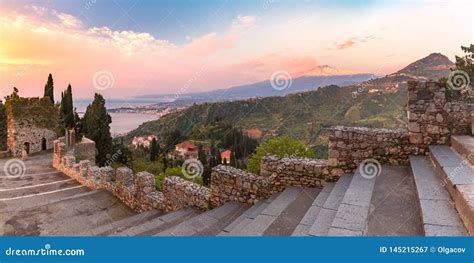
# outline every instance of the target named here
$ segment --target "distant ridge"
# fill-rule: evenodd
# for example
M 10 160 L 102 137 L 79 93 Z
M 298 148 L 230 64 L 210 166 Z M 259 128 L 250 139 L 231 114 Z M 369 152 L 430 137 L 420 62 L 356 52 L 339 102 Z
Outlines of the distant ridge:
M 409 76 L 423 77 L 427 79 L 438 79 L 442 77 L 446 77 L 449 73 L 454 64 L 449 58 L 444 55 L 440 53 L 433 53 L 425 57 L 410 64 L 409 65 L 393 74 L 391 75 L 398 75 L 405 74 Z

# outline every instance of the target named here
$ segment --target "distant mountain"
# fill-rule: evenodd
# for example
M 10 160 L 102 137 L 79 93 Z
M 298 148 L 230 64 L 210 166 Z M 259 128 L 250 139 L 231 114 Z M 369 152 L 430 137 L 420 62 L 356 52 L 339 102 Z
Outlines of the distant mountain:
M 439 53 L 432 53 L 426 57 L 419 60 L 410 64 L 392 75 L 407 75 L 413 77 L 421 77 L 425 79 L 437 79 L 448 76 L 451 68 L 454 67 L 454 62 L 450 61 L 448 57 Z
M 206 92 L 200 92 L 181 94 L 179 96 L 169 95 L 150 95 L 140 96 L 140 98 L 148 98 L 152 97 L 160 100 L 192 103 L 213 102 L 235 100 L 241 100 L 258 97 L 284 96 L 293 93 L 315 90 L 320 87 L 330 85 L 347 86 L 378 77 L 373 74 L 359 74 L 349 71 L 336 69 L 327 65 L 322 65 L 306 71 L 293 74 L 295 77 L 291 77 L 291 85 L 282 89 L 272 87 L 272 82 L 268 80 L 246 85 L 236 86 L 224 89 L 213 90 Z
M 135 136 L 153 134 L 162 136 L 171 129 L 178 129 L 183 133 L 192 137 L 206 129 L 208 125 L 216 119 L 232 123 L 246 130 L 265 138 L 287 134 L 298 138 L 318 150 L 320 157 L 324 157 L 327 143 L 326 127 L 334 125 L 348 125 L 391 128 L 402 127 L 406 126 L 406 112 L 405 108 L 407 92 L 405 84 L 408 80 L 426 79 L 430 76 L 447 76 L 446 66 L 451 65 L 450 60 L 438 59 L 445 56 L 438 54 L 431 55 L 411 64 L 398 72 L 383 77 L 365 81 L 344 88 L 332 85 L 310 91 L 296 93 L 281 97 L 254 98 L 245 100 L 198 104 L 181 111 L 167 115 L 158 120 L 145 123 L 127 135 L 126 139 L 130 140 Z M 309 77 L 302 77 L 300 81 L 304 80 Z M 258 85 L 266 86 L 264 82 Z

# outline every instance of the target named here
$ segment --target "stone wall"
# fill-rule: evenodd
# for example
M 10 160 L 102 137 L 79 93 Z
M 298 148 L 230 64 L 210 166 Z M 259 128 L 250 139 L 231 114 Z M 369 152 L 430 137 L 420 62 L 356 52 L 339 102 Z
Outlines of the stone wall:
M 204 210 L 208 209 L 210 206 L 211 189 L 207 188 L 175 176 L 165 178 L 163 185 L 163 192 L 166 197 L 166 202 L 167 210 L 172 211 L 178 210 L 184 207 L 194 206 Z
M 290 186 L 315 187 L 321 187 L 325 185 L 325 181 L 329 179 L 330 171 L 327 166 L 327 161 L 304 158 L 279 158 L 275 156 L 266 156 L 262 158 L 261 169 L 261 174 L 258 175 L 234 168 L 235 167 L 221 165 L 214 168 L 211 175 L 211 201 L 214 206 L 218 206 L 228 201 L 236 201 L 244 203 L 256 203 L 258 200 L 270 197 L 272 193 L 280 192 Z
M 407 165 L 409 155 L 414 154 L 424 154 L 424 149 L 410 144 L 408 138 L 409 138 L 408 131 L 404 129 L 397 129 L 393 130 L 387 129 L 380 129 L 360 127 L 351 127 L 338 126 L 331 128 L 329 140 L 328 164 L 334 176 L 342 175 L 343 173 L 352 172 L 363 161 L 367 159 L 375 159 L 381 163 L 388 163 L 394 165 Z
M 211 175 L 211 202 L 213 206 L 219 206 L 228 201 L 235 201 L 243 203 L 255 203 L 261 199 L 270 197 L 271 193 L 272 193 L 270 189 L 269 184 L 272 178 L 269 177 L 256 175 L 230 166 L 219 165 L 219 166 L 213 168 Z
M 28 153 L 34 153 L 54 148 L 53 142 L 57 137 L 56 131 L 58 123 L 58 112 L 56 107 L 50 102 L 49 98 L 33 98 L 7 97 L 6 102 L 7 130 L 7 147 L 14 157 L 21 157 L 23 150 L 28 148 Z
M 409 140 L 411 144 L 419 145 L 419 147 L 425 147 L 430 144 L 448 144 L 451 134 L 469 134 L 470 116 L 474 110 L 474 104 L 462 101 L 447 101 L 446 96 L 446 87 L 442 84 L 433 81 L 425 82 L 418 82 L 410 81 L 408 84 L 408 107 L 407 112 L 408 122 Z
M 60 138 L 54 142 L 53 167 L 74 179 L 81 184 L 93 189 L 105 189 L 113 194 L 125 204 L 135 211 L 140 212 L 156 209 L 167 211 L 172 211 L 189 206 L 195 206 L 204 210 L 209 207 L 210 193 L 210 189 L 182 179 L 177 177 L 167 177 L 164 181 L 164 192 L 157 191 L 155 187 L 155 176 L 147 172 L 141 172 L 134 174 L 132 170 L 126 167 L 122 167 L 115 169 L 109 166 L 103 167 L 99 167 L 93 164 L 92 160 L 81 160 L 77 163 L 77 159 L 74 153 L 84 153 L 83 149 L 90 149 L 91 141 L 86 139 L 85 143 L 89 146 L 81 148 L 77 151 L 74 149 L 67 149 L 64 139 Z

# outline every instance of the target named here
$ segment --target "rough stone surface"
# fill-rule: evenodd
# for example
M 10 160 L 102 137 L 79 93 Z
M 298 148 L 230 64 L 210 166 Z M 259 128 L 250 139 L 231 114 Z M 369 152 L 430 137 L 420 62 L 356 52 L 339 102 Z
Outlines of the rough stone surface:
M 147 172 L 140 172 L 134 175 L 132 170 L 126 167 L 122 167 L 115 169 L 109 166 L 101 167 L 94 166 L 95 147 L 95 143 L 87 139 L 81 143 L 75 144 L 73 149 L 67 149 L 64 138 L 60 138 L 54 142 L 53 167 L 74 179 L 81 184 L 93 189 L 105 189 L 113 194 L 125 204 L 136 211 L 141 212 L 156 209 L 172 211 L 190 206 L 194 206 L 204 210 L 209 209 L 210 189 L 182 179 L 177 177 L 166 178 L 164 182 L 164 192 L 160 192 L 155 189 L 155 179 L 154 175 Z M 89 153 L 89 157 L 76 163 L 79 154 L 81 158 Z M 75 149 L 79 146 L 79 150 Z

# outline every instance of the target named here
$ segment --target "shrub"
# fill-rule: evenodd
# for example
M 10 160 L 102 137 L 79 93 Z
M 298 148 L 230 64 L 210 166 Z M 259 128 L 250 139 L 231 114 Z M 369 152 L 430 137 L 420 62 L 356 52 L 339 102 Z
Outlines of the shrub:
M 273 138 L 263 143 L 257 147 L 256 151 L 250 158 L 247 168 L 248 171 L 256 174 L 260 174 L 260 166 L 261 160 L 264 156 L 269 154 L 278 156 L 279 157 L 291 156 L 298 157 L 307 157 L 314 158 L 315 154 L 313 150 L 307 147 L 299 141 L 288 136 Z
M 155 176 L 155 188 L 159 191 L 163 191 L 163 183 L 165 178 L 169 176 L 177 176 L 186 180 L 191 181 L 197 184 L 202 185 L 203 185 L 203 180 L 201 176 L 196 177 L 192 179 L 187 178 L 183 175 L 181 167 L 174 167 L 170 168 L 167 168 L 164 173 L 161 173 Z

